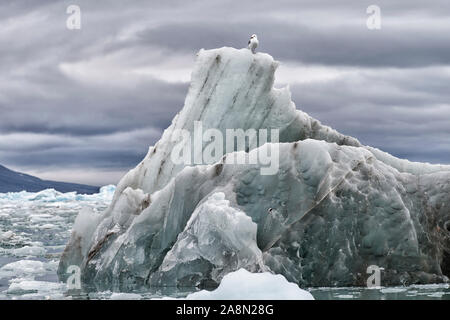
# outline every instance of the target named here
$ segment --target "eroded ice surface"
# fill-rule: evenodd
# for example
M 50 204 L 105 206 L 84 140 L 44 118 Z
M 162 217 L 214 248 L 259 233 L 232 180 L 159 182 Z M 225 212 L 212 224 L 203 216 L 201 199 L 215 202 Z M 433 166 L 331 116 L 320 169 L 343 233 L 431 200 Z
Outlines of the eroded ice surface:
M 265 271 L 262 254 L 256 243 L 257 231 L 257 225 L 245 213 L 230 206 L 230 201 L 226 200 L 224 192 L 218 192 L 211 195 L 197 207 L 187 223 L 185 229 L 178 235 L 177 242 L 165 256 L 158 270 L 151 277 L 150 282 L 158 286 L 174 286 L 181 285 L 192 286 L 193 280 L 193 273 L 198 274 L 199 282 L 206 280 L 202 274 L 209 273 L 214 283 L 219 283 L 223 276 L 232 271 L 241 268 L 246 268 L 251 271 Z M 186 282 L 182 282 L 184 277 L 187 277 Z
M 274 74 L 278 64 L 270 55 L 229 48 L 199 51 L 188 94 L 183 108 L 140 164 L 120 181 L 109 209 L 97 216 L 82 213 L 60 262 L 59 273 L 62 280 L 69 265 L 81 266 L 83 284 L 90 290 L 132 291 L 153 286 L 184 286 L 217 287 L 224 275 L 242 267 L 254 271 L 264 271 L 279 274 L 303 288 L 313 286 L 364 286 L 367 278 L 366 270 L 369 265 L 377 265 L 385 269 L 383 276 L 384 285 L 447 282 L 450 269 L 450 166 L 414 163 L 396 158 L 379 150 L 361 145 L 357 139 L 343 135 L 296 109 L 288 89 L 273 89 Z M 280 129 L 280 143 L 275 145 L 280 151 L 279 170 L 273 175 L 260 175 L 260 165 L 230 165 L 225 160 L 235 155 L 250 157 L 275 146 L 269 143 L 257 148 L 242 146 L 224 157 L 219 156 L 215 164 L 191 166 L 172 163 L 170 156 L 171 150 L 180 141 L 175 135 L 176 128 L 193 131 L 195 121 L 202 121 L 204 129 L 215 128 L 222 132 L 230 128 L 253 129 Z M 192 147 L 192 157 L 203 150 Z

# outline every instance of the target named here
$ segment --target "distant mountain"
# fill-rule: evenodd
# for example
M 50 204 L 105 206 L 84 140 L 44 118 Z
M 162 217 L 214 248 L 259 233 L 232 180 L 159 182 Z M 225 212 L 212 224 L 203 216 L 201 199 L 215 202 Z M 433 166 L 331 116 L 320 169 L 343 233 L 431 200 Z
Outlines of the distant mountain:
M 60 192 L 71 192 L 75 191 L 81 194 L 91 194 L 99 192 L 99 187 L 79 184 L 42 180 L 36 177 L 26 174 L 13 171 L 5 167 L 0 165 L 0 193 L 13 192 L 19 192 L 24 190 L 30 192 L 36 192 L 52 188 Z

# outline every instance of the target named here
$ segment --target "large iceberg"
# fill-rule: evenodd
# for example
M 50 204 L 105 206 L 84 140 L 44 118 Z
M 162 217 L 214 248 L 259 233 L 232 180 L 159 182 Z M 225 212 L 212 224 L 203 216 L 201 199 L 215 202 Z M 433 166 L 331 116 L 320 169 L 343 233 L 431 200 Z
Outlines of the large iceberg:
M 118 185 L 111 206 L 100 215 L 81 212 L 61 259 L 58 272 L 61 280 L 67 280 L 69 265 L 80 266 L 82 282 L 85 288 L 99 290 L 129 291 L 152 286 L 177 286 L 216 287 L 226 274 L 244 268 L 252 272 L 269 272 L 282 275 L 289 281 L 302 286 L 357 286 L 366 284 L 368 265 L 383 267 L 382 285 L 446 282 L 450 273 L 450 166 L 415 163 L 399 159 L 377 149 L 361 145 L 357 139 L 343 135 L 295 108 L 288 88 L 278 89 L 273 88 L 275 70 L 278 64 L 270 55 L 225 47 L 212 50 L 201 50 L 198 55 L 185 105 L 139 165 L 125 175 Z M 199 122 L 205 130 L 212 129 L 225 134 L 227 129 L 279 130 L 278 141 L 259 145 L 252 143 L 238 144 L 227 155 L 215 154 L 215 163 L 203 164 L 194 160 L 208 148 L 207 143 L 195 146 L 180 138 L 180 130 L 194 134 Z M 242 164 L 231 164 L 226 160 L 233 157 L 249 160 L 260 154 L 271 153 L 275 146 L 279 156 L 276 174 L 261 174 L 261 165 L 248 160 Z M 173 162 L 172 151 L 180 146 L 190 153 L 186 163 Z

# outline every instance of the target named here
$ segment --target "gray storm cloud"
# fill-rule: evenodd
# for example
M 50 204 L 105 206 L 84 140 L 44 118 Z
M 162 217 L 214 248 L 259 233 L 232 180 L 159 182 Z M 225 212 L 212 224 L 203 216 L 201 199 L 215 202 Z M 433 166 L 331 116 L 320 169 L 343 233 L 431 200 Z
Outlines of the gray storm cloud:
M 382 14 L 382 30 L 367 30 L 366 25 L 368 3 L 357 1 L 221 1 L 46 1 L 16 0 L 0 2 L 0 163 L 15 169 L 38 174 L 46 178 L 98 184 L 115 183 L 121 174 L 138 163 L 178 111 L 182 108 L 195 55 L 199 49 L 225 46 L 244 47 L 250 34 L 257 33 L 260 40 L 260 50 L 268 53 L 281 62 L 276 81 L 277 86 L 289 84 L 297 107 L 344 133 L 355 136 L 363 142 L 410 160 L 449 164 L 450 154 L 450 43 L 447 36 L 450 30 L 450 2 L 440 0 L 425 4 L 421 1 L 378 1 Z M 67 30 L 66 25 L 66 7 L 71 4 L 79 4 L 82 14 L 82 30 Z

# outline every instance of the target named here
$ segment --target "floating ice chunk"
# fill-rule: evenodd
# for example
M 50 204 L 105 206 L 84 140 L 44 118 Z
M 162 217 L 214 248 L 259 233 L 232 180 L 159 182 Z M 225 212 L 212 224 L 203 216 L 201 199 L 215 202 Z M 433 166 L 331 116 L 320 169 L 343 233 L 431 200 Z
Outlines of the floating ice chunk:
M 7 232 L 0 232 L 0 241 L 4 241 L 12 238 L 13 236 L 14 238 L 14 232 L 10 231 L 5 231 Z
M 40 256 L 45 255 L 46 251 L 46 249 L 42 247 L 38 246 L 23 246 L 25 247 L 14 249 L 12 249 L 11 252 L 14 255 L 19 257 L 32 256 Z
M 50 224 L 49 223 L 45 224 L 37 227 L 40 229 L 55 229 L 58 227 L 54 224 Z
M 269 273 L 251 273 L 243 268 L 228 274 L 224 276 L 222 281 L 217 289 L 213 291 L 208 291 L 204 290 L 188 295 L 185 299 L 194 300 L 314 300 L 313 296 L 307 291 L 300 289 L 297 284 L 288 282 L 282 275 L 276 275 Z
M 4 278 L 13 277 L 32 277 L 42 275 L 46 273 L 45 263 L 40 261 L 30 260 L 21 260 L 7 264 L 0 268 L 0 279 Z
M 336 295 L 335 297 L 341 299 L 354 299 L 355 297 L 353 295 L 349 294 L 350 295 L 342 294 L 338 294 L 340 295 Z
M 130 293 L 114 293 L 110 296 L 110 300 L 138 300 L 142 299 L 142 296 L 138 294 Z
M 3 202 L 7 201 L 10 202 L 19 202 L 28 201 L 37 203 L 41 202 L 42 203 L 71 202 L 69 201 L 111 201 L 113 197 L 116 187 L 113 185 L 108 185 L 101 188 L 98 194 L 78 194 L 75 192 L 62 193 L 57 191 L 53 189 L 48 189 L 33 193 L 24 191 L 18 192 L 0 193 L 0 201 Z
M 380 292 L 385 294 L 390 293 L 399 293 L 407 291 L 407 288 L 405 287 L 393 287 L 389 288 L 382 288 L 380 291 Z
M 450 289 L 450 284 L 448 283 L 439 283 L 437 284 L 415 284 L 410 286 L 410 288 L 415 288 L 423 290 L 427 290 L 446 289 Z
M 437 292 L 429 294 L 428 293 L 428 297 L 436 298 L 440 298 L 444 295 L 446 295 L 446 292 Z
M 31 280 L 25 279 L 18 279 L 14 280 L 10 285 L 6 292 L 9 294 L 20 294 L 37 293 L 44 294 L 57 291 L 61 291 L 65 289 L 65 283 L 58 283 L 52 282 Z

